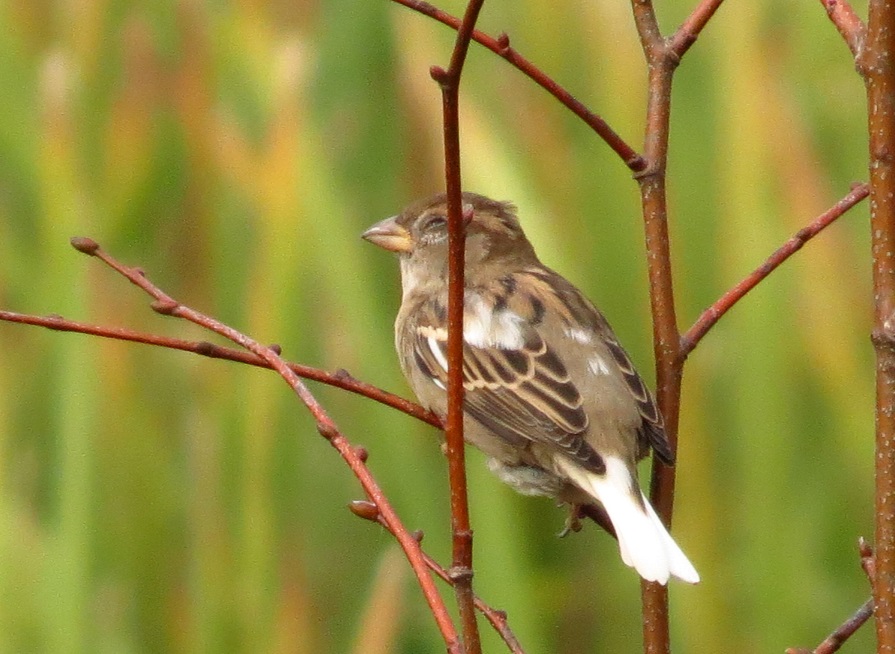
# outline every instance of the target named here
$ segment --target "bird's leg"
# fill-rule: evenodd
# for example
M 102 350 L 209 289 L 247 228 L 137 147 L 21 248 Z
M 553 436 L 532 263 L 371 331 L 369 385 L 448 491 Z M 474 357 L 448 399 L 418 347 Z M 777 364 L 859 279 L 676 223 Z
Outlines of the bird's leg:
M 568 505 L 569 512 L 563 528 L 558 535 L 559 538 L 563 538 L 572 532 L 579 532 L 582 527 L 580 520 L 583 514 L 582 511 L 582 505 L 573 503 Z

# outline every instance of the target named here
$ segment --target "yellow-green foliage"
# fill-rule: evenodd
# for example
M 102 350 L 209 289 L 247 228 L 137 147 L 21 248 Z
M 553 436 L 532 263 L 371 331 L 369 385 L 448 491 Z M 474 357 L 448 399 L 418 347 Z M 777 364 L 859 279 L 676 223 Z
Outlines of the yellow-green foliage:
M 67 245 L 71 235 L 89 235 L 179 298 L 267 342 L 281 343 L 287 358 L 328 369 L 343 367 L 364 380 L 407 394 L 392 352 L 392 323 L 399 297 L 395 261 L 357 238 L 364 227 L 441 186 L 440 97 L 427 68 L 448 62 L 453 32 L 385 0 L 5 1 L 0 14 L 0 307 L 205 339 L 196 327 L 151 313 L 138 290 Z M 283 383 L 268 372 L 174 352 L 0 323 L 0 652 L 443 652 L 437 630 L 389 535 L 343 509 L 361 488 Z M 869 596 L 854 546 L 859 535 L 872 536 L 873 401 L 867 208 L 864 204 L 816 239 L 725 317 L 689 359 L 684 386 L 675 535 L 702 573 L 702 585 L 671 588 L 673 637 L 679 652 L 767 652 L 814 644 Z M 727 2 L 683 61 L 675 87 L 668 189 L 679 318 L 682 327 L 865 174 L 864 92 L 847 50 L 818 2 Z M 546 262 L 582 286 L 600 303 L 645 374 L 652 360 L 639 202 L 631 175 L 605 145 L 548 95 L 491 53 L 473 45 L 461 93 L 463 168 L 466 188 L 518 203 L 524 224 Z M 639 579 L 619 562 L 614 542 L 594 527 L 559 542 L 564 514 L 547 501 L 518 497 L 486 473 L 479 454 L 469 453 L 478 592 L 504 610 L 528 652 L 635 652 L 640 648 Z M 492 35 L 507 30 L 514 46 L 603 116 L 636 148 L 644 132 L 645 70 L 626 1 L 488 0 L 480 25 Z M 349 438 L 371 450 L 370 465 L 410 529 L 424 529 L 427 551 L 449 562 L 446 473 L 434 430 L 361 398 L 313 386 Z M 658 2 L 664 30 L 677 27 L 693 1 Z M 850 651 L 865 651 L 873 634 L 866 628 Z M 487 652 L 502 648 L 485 626 Z

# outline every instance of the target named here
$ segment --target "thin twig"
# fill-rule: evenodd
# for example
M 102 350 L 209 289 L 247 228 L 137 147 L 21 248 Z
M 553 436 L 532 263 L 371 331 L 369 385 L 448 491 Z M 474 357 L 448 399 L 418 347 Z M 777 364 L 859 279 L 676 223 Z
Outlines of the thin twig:
M 873 615 L 873 608 L 874 604 L 872 596 L 860 607 L 852 617 L 847 620 L 814 649 L 814 654 L 831 654 L 839 650 L 842 645 Z
M 862 48 L 866 33 L 866 26 L 847 0 L 820 0 L 824 6 L 830 19 L 842 36 L 853 55 L 857 57 Z
M 695 8 L 670 39 L 669 44 L 671 50 L 680 58 L 684 55 L 695 42 L 701 32 L 720 6 L 724 0 L 702 0 Z
M 865 183 L 855 184 L 850 192 L 829 209 L 817 217 L 808 225 L 800 230 L 769 256 L 765 262 L 724 294 L 702 313 L 692 326 L 681 338 L 681 352 L 685 357 L 693 350 L 705 335 L 730 309 L 765 278 L 814 237 L 838 219 L 842 215 L 869 195 L 869 186 Z
M 802 648 L 788 648 L 784 654 L 835 654 L 842 646 L 873 614 L 873 598 L 871 597 L 850 617 L 844 622 L 813 650 Z
M 477 596 L 474 594 L 474 605 L 487 619 L 504 641 L 512 654 L 524 654 L 524 651 L 508 624 L 505 612 L 492 608 Z M 390 532 L 390 526 L 384 521 L 375 504 L 365 500 L 359 500 L 350 503 L 349 508 L 354 514 L 364 519 L 377 523 Z M 423 555 L 427 565 L 437 576 L 453 587 L 455 583 L 450 572 L 424 552 Z M 413 534 L 418 543 L 422 541 L 423 535 L 422 531 L 417 531 Z
M 232 361 L 270 369 L 271 365 L 263 359 L 249 352 L 224 347 L 204 341 L 193 341 L 134 331 L 130 329 L 95 325 L 69 320 L 56 315 L 40 316 L 0 310 L 0 321 L 40 326 L 53 330 L 80 333 L 117 340 L 133 342 L 188 352 L 212 358 Z M 432 412 L 411 401 L 356 378 L 342 368 L 332 373 L 298 363 L 287 362 L 288 366 L 300 377 L 312 380 L 355 393 L 396 409 L 410 416 L 439 428 L 443 427 L 441 420 Z
M 662 55 L 657 51 L 665 46 L 665 42 L 660 31 L 652 0 L 632 0 L 632 7 L 635 24 L 642 48 L 648 59 L 648 63 L 652 63 Z
M 449 651 L 454 654 L 461 654 L 463 649 L 450 615 L 434 584 L 418 542 L 403 525 L 365 464 L 366 451 L 351 444 L 305 385 L 272 348 L 261 345 L 246 335 L 177 301 L 152 283 L 141 269 L 126 266 L 101 249 L 94 240 L 78 237 L 72 239 L 72 245 L 80 252 L 96 257 L 154 298 L 152 307 L 157 313 L 182 318 L 225 337 L 263 359 L 286 381 L 312 414 L 317 424 L 317 429 L 341 455 L 358 479 L 371 502 L 375 505 L 407 556 Z
M 465 651 L 469 654 L 480 654 L 481 646 L 474 604 L 472 531 L 470 525 L 465 462 L 463 361 L 463 331 L 465 296 L 465 232 L 467 219 L 462 202 L 460 145 L 459 138 L 459 87 L 473 31 L 484 0 L 470 0 L 458 30 L 448 70 L 434 65 L 430 70 L 432 78 L 439 84 L 442 93 L 446 191 L 448 212 L 448 330 L 447 359 L 448 363 L 447 410 L 445 425 L 446 445 L 449 468 L 452 532 L 452 565 L 450 570 L 459 609 Z
M 505 611 L 495 609 L 484 603 L 477 595 L 473 595 L 474 605 L 486 618 L 513 654 L 526 654 L 509 625 Z M 429 568 L 441 579 L 451 585 L 455 584 L 449 571 L 445 569 L 427 554 L 423 552 L 424 557 Z
M 621 159 L 632 172 L 639 172 L 645 168 L 645 160 L 609 126 L 602 117 L 591 111 L 568 91 L 510 46 L 510 37 L 505 33 L 496 38 L 477 30 L 473 30 L 472 39 L 504 59 L 544 89 L 588 125 Z M 392 0 L 392 1 L 432 18 L 454 29 L 458 29 L 461 23 L 460 19 L 422 0 Z
M 848 619 L 836 629 L 822 642 L 813 651 L 802 648 L 789 648 L 785 654 L 832 654 L 840 649 L 843 644 L 873 615 L 874 602 L 872 596 Z M 875 575 L 874 556 L 872 547 L 864 538 L 860 538 L 858 543 L 861 565 L 872 586 Z

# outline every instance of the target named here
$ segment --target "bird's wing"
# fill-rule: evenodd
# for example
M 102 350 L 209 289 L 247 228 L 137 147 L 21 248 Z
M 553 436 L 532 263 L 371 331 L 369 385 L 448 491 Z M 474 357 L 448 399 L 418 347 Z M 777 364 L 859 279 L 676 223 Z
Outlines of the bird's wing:
M 463 380 L 465 391 L 465 410 L 475 419 L 497 435 L 511 443 L 538 442 L 556 447 L 587 469 L 599 473 L 606 471 L 603 459 L 583 437 L 589 426 L 581 395 L 571 380 L 563 363 L 529 324 L 513 325 L 519 332 L 519 338 L 508 339 L 516 347 L 503 347 L 481 343 L 471 343 L 468 333 L 463 348 Z M 416 324 L 413 342 L 414 356 L 419 369 L 441 388 L 447 388 L 447 329 L 434 326 L 424 318 Z
M 667 439 L 662 416 L 649 389 L 634 367 L 628 355 L 618 341 L 608 322 L 595 306 L 584 297 L 579 290 L 557 273 L 543 267 L 527 269 L 524 273 L 529 279 L 528 285 L 549 305 L 555 308 L 568 325 L 590 325 L 606 345 L 626 387 L 636 404 L 641 418 L 641 424 L 638 430 L 643 456 L 651 446 L 660 459 L 669 466 L 674 464 L 675 456 Z
M 662 461 L 669 465 L 674 465 L 675 456 L 668 441 L 664 426 L 664 421 L 652 395 L 643 380 L 637 372 L 629 357 L 617 340 L 602 315 L 599 315 L 601 326 L 601 335 L 621 373 L 628 389 L 635 400 L 642 420 L 639 436 L 651 446 Z

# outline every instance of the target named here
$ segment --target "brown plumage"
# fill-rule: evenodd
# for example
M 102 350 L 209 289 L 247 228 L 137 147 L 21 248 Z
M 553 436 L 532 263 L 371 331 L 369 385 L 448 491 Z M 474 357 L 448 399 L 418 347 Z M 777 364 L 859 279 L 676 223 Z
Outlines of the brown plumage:
M 572 505 L 602 503 L 616 531 L 623 559 L 645 578 L 665 583 L 670 575 L 695 583 L 700 577 L 672 539 L 641 492 L 637 480 L 636 462 L 652 451 L 669 466 L 674 460 L 655 401 L 601 313 L 569 282 L 540 262 L 518 223 L 513 205 L 465 192 L 462 202 L 473 215 L 467 226 L 463 358 L 465 437 L 489 457 L 489 468 L 520 493 L 553 497 Z M 377 223 L 364 233 L 364 238 L 399 255 L 403 292 L 402 304 L 395 324 L 396 344 L 402 370 L 421 403 L 443 417 L 446 411 L 447 361 L 447 212 L 444 194 L 411 205 L 399 215 Z

